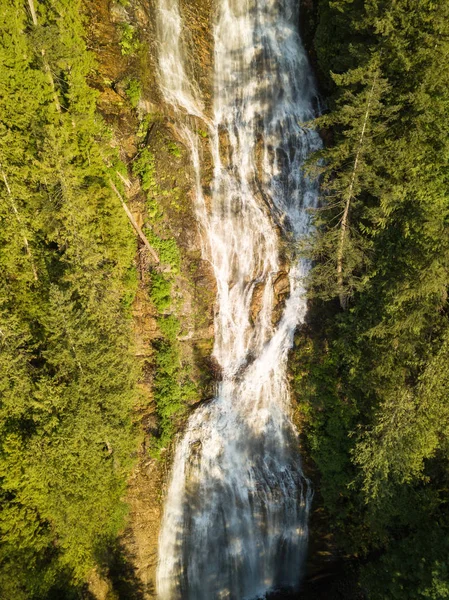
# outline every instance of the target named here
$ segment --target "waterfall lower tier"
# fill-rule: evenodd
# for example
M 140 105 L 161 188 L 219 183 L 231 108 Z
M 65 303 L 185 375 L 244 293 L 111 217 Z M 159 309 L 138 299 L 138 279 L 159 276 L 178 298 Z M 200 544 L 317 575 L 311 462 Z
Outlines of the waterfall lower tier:
M 298 588 L 307 542 L 307 523 L 312 491 L 302 472 L 296 431 L 290 419 L 290 399 L 286 375 L 288 354 L 296 327 L 305 318 L 306 304 L 302 282 L 309 266 L 295 256 L 295 244 L 310 231 L 308 209 L 316 204 L 318 186 L 304 175 L 303 165 L 310 153 L 321 145 L 317 133 L 300 125 L 312 118 L 315 87 L 297 28 L 297 0 L 219 0 L 214 35 L 214 100 L 212 117 L 205 117 L 199 91 L 188 77 L 178 0 L 159 0 L 158 25 L 160 82 L 163 95 L 176 111 L 179 130 L 190 149 L 197 176 L 197 214 L 203 237 L 204 253 L 213 266 L 217 284 L 214 355 L 224 374 L 213 401 L 199 408 L 189 419 L 183 436 L 178 440 L 160 539 L 157 587 L 160 600 L 238 600 L 259 598 L 275 588 Z M 211 206 L 205 206 L 201 185 L 201 164 L 197 132 L 188 125 L 189 114 L 202 119 L 207 130 L 214 167 Z M 279 317 L 274 283 L 288 270 L 289 292 Z M 289 254 L 289 267 L 281 256 Z

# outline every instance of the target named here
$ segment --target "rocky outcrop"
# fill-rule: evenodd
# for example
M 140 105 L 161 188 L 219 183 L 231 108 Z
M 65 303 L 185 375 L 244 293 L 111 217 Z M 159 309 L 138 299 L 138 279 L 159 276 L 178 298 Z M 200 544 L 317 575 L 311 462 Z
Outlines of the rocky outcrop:
M 290 293 L 290 283 L 288 273 L 281 271 L 277 276 L 274 282 L 273 288 L 274 292 L 275 299 L 272 317 L 273 324 L 277 324 L 282 316 L 284 309 L 286 300 Z

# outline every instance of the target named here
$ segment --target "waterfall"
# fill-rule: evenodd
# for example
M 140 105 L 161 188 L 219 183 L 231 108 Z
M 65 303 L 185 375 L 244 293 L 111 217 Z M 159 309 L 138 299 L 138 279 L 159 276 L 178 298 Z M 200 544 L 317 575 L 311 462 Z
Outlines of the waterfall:
M 190 148 L 197 177 L 197 213 L 202 232 L 204 251 L 213 267 L 217 283 L 214 355 L 223 372 L 214 399 L 193 412 L 177 444 L 160 537 L 157 585 L 160 600 L 238 600 L 260 598 L 275 589 L 298 589 L 306 549 L 311 488 L 301 469 L 297 433 L 290 419 L 290 399 L 287 378 L 287 360 L 296 327 L 303 321 L 306 310 L 303 281 L 309 265 L 295 255 L 295 244 L 310 231 L 309 210 L 317 201 L 317 185 L 304 174 L 304 161 L 321 144 L 317 133 L 301 125 L 314 117 L 315 85 L 297 29 L 298 0 L 218 0 L 214 32 L 214 96 L 212 114 L 206 116 L 197 86 L 188 77 L 178 0 L 158 0 L 157 25 L 159 44 L 159 76 L 162 95 L 177 113 L 179 130 Z M 203 120 L 207 128 L 214 167 L 211 204 L 206 207 L 202 193 L 199 141 L 190 115 Z M 279 291 L 284 288 L 285 302 L 280 302 Z

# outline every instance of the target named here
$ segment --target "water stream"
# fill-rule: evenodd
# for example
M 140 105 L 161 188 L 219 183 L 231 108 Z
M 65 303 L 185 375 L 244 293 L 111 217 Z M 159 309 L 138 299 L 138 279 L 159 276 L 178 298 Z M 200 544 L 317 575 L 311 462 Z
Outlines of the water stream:
M 309 266 L 291 250 L 310 229 L 308 209 L 317 203 L 317 186 L 304 175 L 303 167 L 306 157 L 321 144 L 317 133 L 301 125 L 314 117 L 315 85 L 298 32 L 298 0 L 218 0 L 214 30 L 214 97 L 212 114 L 206 115 L 198 88 L 189 77 L 178 0 L 160 0 L 157 15 L 160 87 L 165 99 L 176 111 L 178 129 L 190 151 L 197 178 L 197 213 L 203 239 L 203 252 L 212 263 L 217 283 L 214 355 L 223 372 L 215 399 L 195 410 L 177 444 L 160 537 L 157 589 L 160 600 L 262 599 L 270 590 L 298 588 L 306 550 L 311 489 L 301 469 L 297 433 L 290 419 L 290 398 L 287 377 L 287 359 L 295 330 L 307 312 L 302 280 Z M 200 144 L 192 118 L 201 119 L 207 131 L 214 168 L 210 206 L 205 203 L 202 192 Z M 284 291 L 286 299 L 280 304 L 279 291 Z

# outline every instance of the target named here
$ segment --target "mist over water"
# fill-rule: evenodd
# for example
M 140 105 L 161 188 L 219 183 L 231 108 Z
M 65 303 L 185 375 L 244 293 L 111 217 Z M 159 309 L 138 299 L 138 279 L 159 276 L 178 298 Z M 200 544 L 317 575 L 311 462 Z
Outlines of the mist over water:
M 214 355 L 223 372 L 214 400 L 201 406 L 190 418 L 177 444 L 160 538 L 157 586 L 160 600 L 261 599 L 269 590 L 298 587 L 306 551 L 311 488 L 302 472 L 296 431 L 290 419 L 290 398 L 286 374 L 288 354 L 296 327 L 305 318 L 306 306 L 302 281 L 309 265 L 285 250 L 308 233 L 310 227 L 308 211 L 317 202 L 317 185 L 304 176 L 303 165 L 310 153 L 321 145 L 318 134 L 300 125 L 314 117 L 315 86 L 298 31 L 298 0 L 217 0 L 217 15 L 214 30 L 214 97 L 212 114 L 206 116 L 196 84 L 189 79 L 182 37 L 183 25 L 177 0 L 159 0 L 157 19 L 160 87 L 166 101 L 178 114 L 178 129 L 191 153 L 197 179 L 197 214 L 202 234 L 204 254 L 213 267 L 217 283 Z M 214 170 L 210 206 L 205 204 L 201 184 L 200 146 L 195 127 L 189 127 L 190 115 L 201 120 L 208 131 Z M 281 306 L 275 290 L 284 279 L 288 294 Z

